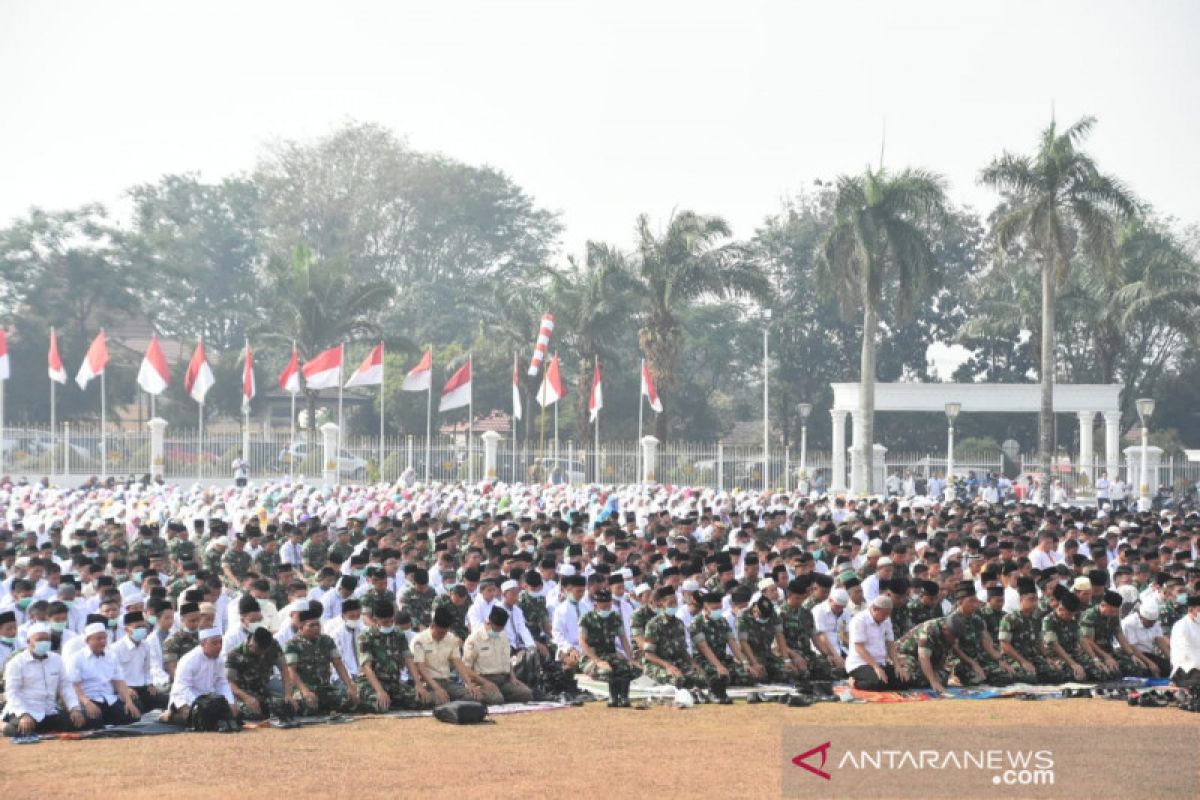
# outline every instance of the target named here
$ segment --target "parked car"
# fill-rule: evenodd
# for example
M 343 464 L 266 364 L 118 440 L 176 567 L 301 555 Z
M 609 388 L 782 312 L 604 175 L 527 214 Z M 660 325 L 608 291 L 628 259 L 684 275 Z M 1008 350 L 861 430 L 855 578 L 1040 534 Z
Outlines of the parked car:
M 357 479 L 364 479 L 367 474 L 367 461 L 342 449 L 338 456 L 338 471 L 339 475 Z M 299 465 L 305 462 L 308 458 L 310 453 L 308 443 L 304 441 L 296 441 L 288 448 L 281 450 L 277 460 L 281 470 L 286 471 L 293 462 Z

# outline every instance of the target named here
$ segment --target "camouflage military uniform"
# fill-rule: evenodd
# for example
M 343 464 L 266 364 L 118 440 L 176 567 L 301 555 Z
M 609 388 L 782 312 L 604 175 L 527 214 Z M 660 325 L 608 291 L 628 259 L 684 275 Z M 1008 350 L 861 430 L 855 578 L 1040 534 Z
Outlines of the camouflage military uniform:
M 1120 618 L 1116 616 L 1107 616 L 1102 614 L 1099 606 L 1091 606 L 1083 613 L 1080 621 L 1079 630 L 1081 640 L 1090 637 L 1106 653 L 1117 661 L 1117 670 L 1112 670 L 1098 659 L 1093 659 L 1097 669 L 1105 676 L 1104 680 L 1115 680 L 1124 676 L 1143 677 L 1149 674 L 1140 661 L 1136 660 L 1121 648 L 1114 646 L 1113 642 L 1120 630 Z
M 388 589 L 378 591 L 372 588 L 366 592 L 359 598 L 362 606 L 365 612 L 369 613 L 373 612 L 375 605 L 381 601 L 385 601 L 389 602 L 394 606 L 398 605 L 397 599 L 394 593 Z
M 1164 635 L 1169 639 L 1172 626 L 1186 614 L 1186 606 L 1173 599 L 1161 602 L 1160 606 L 1159 623 Z
M 196 547 L 195 542 L 187 539 L 181 539 L 177 538 L 170 541 L 167 546 L 167 553 L 169 558 L 176 563 L 181 563 L 195 560 Z
M 469 609 L 468 603 L 456 604 L 451 600 L 450 594 L 438 595 L 432 604 L 431 614 L 441 608 L 447 608 L 454 619 L 449 630 L 464 641 L 469 634 L 467 622 L 467 616 Z
M 747 608 L 740 613 L 737 620 L 737 638 L 744 648 L 748 648 L 765 671 L 762 680 L 772 683 L 795 681 L 795 673 L 790 663 L 786 662 L 772 651 L 776 633 L 782 632 L 782 626 L 778 619 L 765 621 L 753 616 L 751 608 Z
M 820 680 L 830 680 L 832 676 L 832 668 L 824 654 L 817 653 L 811 644 L 814 625 L 811 610 L 804 608 L 803 605 L 793 608 L 785 603 L 780 607 L 779 614 L 785 641 L 789 649 L 802 655 L 807 663 L 807 669 L 797 671 L 797 678 L 801 680 L 812 678 Z
M 434 591 L 418 591 L 414 585 L 406 589 L 401 598 L 401 606 L 410 613 L 415 627 L 424 628 L 430 624 L 433 604 L 437 596 Z
M 647 624 L 644 634 L 647 652 L 652 652 L 659 658 L 681 670 L 683 675 L 679 677 L 672 676 L 667 669 L 644 658 L 643 667 L 645 674 L 657 682 L 673 684 L 679 687 L 687 687 L 701 685 L 704 681 L 687 649 L 686 630 L 682 621 L 674 615 L 666 616 L 659 614 Z
M 550 620 L 545 597 L 533 595 L 526 591 L 522 591 L 519 596 L 517 605 L 523 612 L 528 630 L 536 641 L 543 644 L 547 644 L 545 630 L 546 623 Z
M 407 709 L 421 707 L 414 688 L 401 678 L 409 653 L 406 635 L 398 631 L 384 633 L 373 627 L 357 638 L 357 654 L 360 671 L 356 679 L 360 697 L 359 712 L 377 712 L 375 691 L 362 669 L 366 665 L 370 665 L 377 679 L 390 698 L 389 709 Z
M 991 685 L 1002 686 L 1012 682 L 1013 678 L 1001 667 L 999 662 L 989 656 L 983 645 L 984 637 L 988 635 L 986 624 L 980 614 L 964 615 L 956 609 L 946 619 L 962 618 L 966 625 L 966 633 L 958 638 L 957 646 L 967 656 L 976 661 L 985 673 L 982 681 L 978 679 L 972 667 L 956 655 L 952 655 L 949 660 L 950 669 L 965 686 L 985 682 Z
M 253 696 L 259 703 L 262 713 L 257 715 L 240 698 L 236 701 L 242 717 L 246 719 L 260 719 L 271 714 L 280 715 L 281 711 L 286 715 L 285 703 L 279 698 L 272 698 L 269 688 L 269 684 L 273 671 L 283 654 L 277 642 L 272 639 L 270 645 L 265 652 L 255 654 L 250 651 L 250 642 L 246 641 L 231 650 L 226 656 L 226 672 L 228 680 L 236 685 L 242 691 Z
M 310 540 L 302 547 L 302 557 L 306 565 L 314 570 L 319 570 L 326 564 L 329 547 L 329 543 L 320 543 Z
M 253 560 L 254 569 L 264 576 L 269 577 L 275 576 L 282 562 L 278 550 L 270 552 L 264 549 L 257 554 Z
M 230 570 L 239 581 L 243 579 L 246 573 L 250 571 L 252 564 L 252 558 L 248 552 L 235 550 L 231 548 L 225 554 L 222 560 L 223 565 L 228 566 Z
M 731 685 L 748 685 L 753 683 L 745 669 L 730 655 L 729 648 L 730 627 L 724 619 L 707 618 L 701 614 L 694 617 L 689 629 L 692 643 L 697 649 L 697 660 L 710 682 L 718 679 L 719 675 L 708 659 L 699 654 L 698 647 L 699 643 L 706 643 L 720 662 L 729 672 Z
M 170 635 L 163 643 L 162 650 L 164 666 L 170 663 L 175 663 L 199 644 L 199 638 L 198 633 L 189 632 L 183 628 Z
M 223 561 L 223 555 L 218 553 L 215 549 L 204 555 L 204 568 L 215 575 L 223 575 L 222 565 Z
M 167 549 L 164 542 L 158 537 L 140 537 L 131 549 L 131 554 L 135 559 L 164 557 L 167 553 Z
M 998 635 L 1000 628 L 1001 621 L 1004 615 L 1002 610 L 995 610 L 989 605 L 985 605 L 981 607 L 977 613 L 983 621 L 988 633 L 994 642 L 998 641 Z
M 903 603 L 895 604 L 889 618 L 892 624 L 894 635 L 898 639 L 914 627 L 907 604 Z
M 911 598 L 906 605 L 909 627 L 910 631 L 922 623 L 934 619 L 942 617 L 941 611 L 938 605 L 928 606 L 922 602 L 920 598 Z
M 1093 659 L 1083 651 L 1080 641 L 1080 630 L 1077 621 L 1065 622 L 1055 614 L 1049 614 L 1042 619 L 1042 637 L 1051 664 L 1069 676 L 1068 680 L 1074 680 L 1074 674 L 1066 663 L 1052 654 L 1051 644 L 1057 642 L 1070 657 L 1085 670 L 1085 679 L 1095 681 L 1103 680 L 1102 673 L 1096 666 Z
M 168 596 L 174 601 L 187 589 L 191 587 L 195 581 L 190 582 L 186 579 L 180 578 L 173 581 L 168 588 Z
M 580 637 L 586 639 L 589 647 L 598 659 L 608 662 L 610 669 L 602 670 L 598 668 L 595 661 L 588 657 L 584 658 L 581 665 L 582 671 L 598 680 L 607 681 L 611 678 L 619 680 L 631 680 L 642 674 L 638 668 L 617 653 L 617 640 L 624 632 L 621 616 L 615 612 L 606 617 L 602 617 L 594 610 L 584 615 L 579 623 Z
M 897 658 L 897 672 L 902 666 L 909 676 L 909 685 L 916 687 L 928 687 L 929 683 L 921 667 L 919 655 L 923 651 L 928 652 L 932 668 L 944 686 L 948 680 L 950 673 L 949 661 L 954 652 L 946 643 L 943 637 L 943 632 L 949 624 L 949 617 L 937 617 L 925 621 L 912 628 L 896 642 Z
M 1041 624 L 1034 614 L 1026 615 L 1018 611 L 1007 613 L 1001 620 L 1000 627 L 997 637 L 999 642 L 1007 642 L 1026 660 L 1032 664 L 1037 672 L 1031 676 L 1015 658 L 1005 655 L 1003 660 L 1014 670 L 1016 681 L 1023 682 L 1061 683 L 1069 678 L 1048 660 L 1041 643 Z
M 290 639 L 284 650 L 284 657 L 287 664 L 294 667 L 300 679 L 316 696 L 316 706 L 304 700 L 298 686 L 296 692 L 303 702 L 303 713 L 310 715 L 325 712 L 337 712 L 350 710 L 344 686 L 332 683 L 330 676 L 333 661 L 340 661 L 341 657 L 336 645 L 329 636 L 321 634 L 313 641 L 299 634 Z
M 328 547 L 325 559 L 326 562 L 332 562 L 340 565 L 350 558 L 353 552 L 353 547 L 349 544 L 343 544 L 335 542 Z
M 648 605 L 643 605 L 634 612 L 631 618 L 630 627 L 630 633 L 631 639 L 635 639 L 640 636 L 644 637 L 646 626 L 657 616 L 657 610 L 654 606 Z M 632 641 L 633 646 L 638 646 Z

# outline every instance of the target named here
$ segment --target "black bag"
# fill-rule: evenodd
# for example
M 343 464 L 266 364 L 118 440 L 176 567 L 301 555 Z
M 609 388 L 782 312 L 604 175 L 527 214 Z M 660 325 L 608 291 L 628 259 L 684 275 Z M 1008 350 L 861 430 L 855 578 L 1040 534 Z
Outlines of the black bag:
M 448 702 L 434 708 L 433 713 L 438 720 L 449 723 L 458 724 L 475 724 L 484 722 L 487 716 L 487 709 L 485 705 L 479 702 L 462 700 Z
M 235 732 L 240 730 L 240 726 L 233 716 L 231 707 L 224 696 L 217 694 L 206 694 L 200 696 L 193 702 L 188 719 L 188 726 L 190 730 L 200 732 Z

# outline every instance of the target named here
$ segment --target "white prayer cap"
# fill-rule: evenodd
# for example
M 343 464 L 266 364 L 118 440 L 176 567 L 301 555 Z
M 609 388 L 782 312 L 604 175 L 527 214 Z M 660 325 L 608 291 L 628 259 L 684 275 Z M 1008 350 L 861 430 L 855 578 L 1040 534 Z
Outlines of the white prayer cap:
M 199 638 L 202 641 L 211 638 L 221 638 L 222 634 L 218 628 L 213 627 L 200 631 Z
M 1139 595 L 1136 587 L 1132 585 L 1124 585 L 1117 588 L 1117 592 L 1121 597 L 1123 602 L 1131 604 L 1137 602 Z
M 831 602 L 839 606 L 845 607 L 850 604 L 850 598 L 848 592 L 844 589 L 836 589 L 831 592 L 830 597 Z
M 511 590 L 515 590 L 520 588 L 520 584 L 516 581 L 510 579 L 502 583 L 500 587 L 501 592 L 505 592 Z
M 1153 601 L 1149 601 L 1138 608 L 1138 614 L 1142 617 L 1148 620 L 1157 620 L 1159 617 L 1159 607 L 1157 602 Z
M 889 557 L 885 556 L 877 560 L 876 567 L 880 568 L 893 565 L 893 560 Z
M 85 638 L 98 634 L 107 634 L 107 629 L 104 623 L 94 622 L 85 626 L 83 634 Z
M 640 583 L 635 587 L 634 591 L 635 595 L 639 595 L 645 592 L 651 591 L 651 586 L 647 583 Z
M 757 585 L 757 588 L 760 592 L 768 589 L 776 585 L 775 581 L 770 578 L 761 578 Z
M 569 564 L 562 564 L 558 569 L 558 573 L 562 576 L 570 576 L 575 574 L 575 569 L 573 565 Z
M 874 599 L 872 603 L 872 607 L 879 609 L 887 609 L 889 610 L 893 608 L 893 602 L 889 596 L 884 594 L 881 594 Z

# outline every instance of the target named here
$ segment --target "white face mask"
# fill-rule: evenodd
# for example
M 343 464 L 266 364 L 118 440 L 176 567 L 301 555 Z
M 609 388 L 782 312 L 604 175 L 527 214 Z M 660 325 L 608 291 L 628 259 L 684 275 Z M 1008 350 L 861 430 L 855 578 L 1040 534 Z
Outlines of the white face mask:
M 344 622 L 346 629 L 353 631 L 359 630 L 361 626 L 361 621 L 355 620 L 345 620 Z
M 260 621 L 256 622 L 251 622 L 247 624 L 246 628 L 248 633 L 252 634 L 259 629 L 263 627 L 263 623 Z

